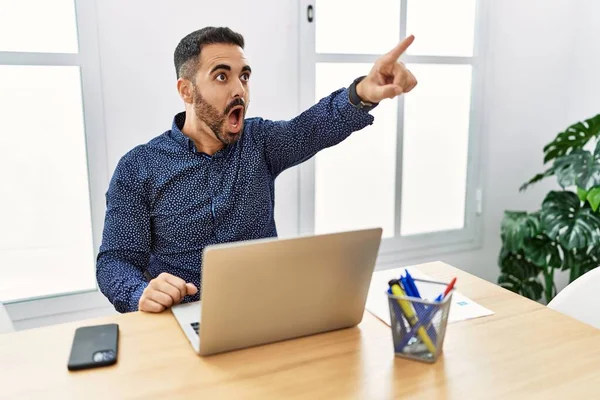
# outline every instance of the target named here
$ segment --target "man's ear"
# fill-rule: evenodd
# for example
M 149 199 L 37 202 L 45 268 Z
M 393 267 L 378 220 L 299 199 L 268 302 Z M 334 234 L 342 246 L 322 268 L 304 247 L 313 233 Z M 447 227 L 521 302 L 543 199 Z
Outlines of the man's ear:
M 179 78 L 177 82 L 177 89 L 181 98 L 182 98 L 185 103 L 192 104 L 193 102 L 193 89 L 191 81 L 188 80 L 183 78 Z

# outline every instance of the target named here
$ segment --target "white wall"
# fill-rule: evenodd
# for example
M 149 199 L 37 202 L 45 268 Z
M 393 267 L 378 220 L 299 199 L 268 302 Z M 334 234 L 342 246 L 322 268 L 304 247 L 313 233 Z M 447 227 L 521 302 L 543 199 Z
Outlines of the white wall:
M 599 50 L 600 36 L 600 1 L 588 0 L 579 0 L 578 14 L 575 22 L 576 26 L 573 44 L 572 77 L 568 80 L 571 91 L 569 98 L 569 119 L 574 121 L 587 119 L 600 113 L 600 54 Z

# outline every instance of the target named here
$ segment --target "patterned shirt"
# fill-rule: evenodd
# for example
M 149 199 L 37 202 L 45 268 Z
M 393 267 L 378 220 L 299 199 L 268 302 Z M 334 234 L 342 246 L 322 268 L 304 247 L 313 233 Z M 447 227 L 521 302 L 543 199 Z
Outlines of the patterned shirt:
M 112 177 L 106 196 L 107 206 L 102 242 L 97 260 L 97 279 L 99 288 L 119 312 L 137 311 L 139 299 L 150 280 L 165 271 L 199 287 L 203 248 L 212 244 L 257 239 L 277 236 L 274 214 L 274 180 L 283 171 L 312 157 L 320 150 L 338 144 L 352 133 L 373 123 L 373 116 L 349 104 L 347 89 L 339 89 L 290 121 L 272 121 L 259 118 L 250 118 L 245 120 L 243 133 L 238 142 L 225 147 L 212 156 L 197 151 L 192 141 L 181 132 L 185 119 L 185 113 L 176 114 L 171 129 L 147 143 L 136 147 L 121 158 Z M 199 294 L 185 297 L 184 302 L 199 300 Z

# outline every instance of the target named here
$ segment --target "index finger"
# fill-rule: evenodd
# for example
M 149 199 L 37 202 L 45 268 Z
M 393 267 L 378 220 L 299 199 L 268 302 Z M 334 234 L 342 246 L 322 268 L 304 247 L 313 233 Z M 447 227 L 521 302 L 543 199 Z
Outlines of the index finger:
M 387 61 L 396 62 L 401 55 L 410 47 L 414 40 L 414 35 L 410 35 L 401 42 L 394 48 L 386 54 L 383 58 Z

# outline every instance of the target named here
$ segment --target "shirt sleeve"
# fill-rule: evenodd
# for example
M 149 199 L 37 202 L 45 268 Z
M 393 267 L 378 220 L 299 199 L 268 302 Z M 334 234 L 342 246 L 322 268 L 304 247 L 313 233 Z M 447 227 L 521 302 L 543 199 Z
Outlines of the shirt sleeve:
M 149 262 L 151 233 L 150 226 L 149 198 L 147 194 L 147 184 L 146 164 L 139 146 L 127 154 L 120 160 L 111 180 L 106 196 L 106 212 L 102 242 L 97 260 L 96 273 L 99 288 L 119 312 L 130 312 L 138 310 L 139 299 L 147 285 L 144 273 Z
M 352 133 L 372 124 L 375 118 L 367 112 L 356 108 L 349 102 L 348 89 L 344 88 L 336 91 L 322 99 L 318 103 L 291 120 L 287 121 L 272 121 L 259 118 L 253 119 L 251 132 L 257 143 L 263 147 L 265 157 L 271 173 L 275 177 L 286 169 L 301 163 L 311 158 L 319 151 L 337 144 L 344 140 Z

